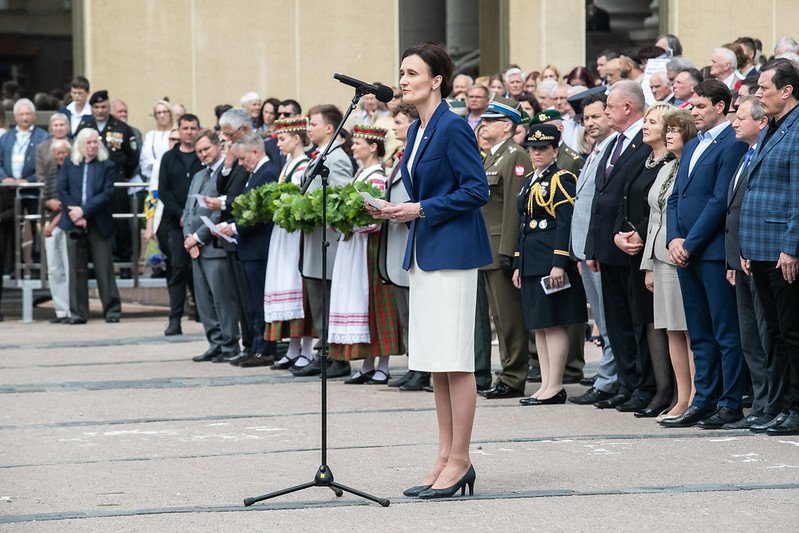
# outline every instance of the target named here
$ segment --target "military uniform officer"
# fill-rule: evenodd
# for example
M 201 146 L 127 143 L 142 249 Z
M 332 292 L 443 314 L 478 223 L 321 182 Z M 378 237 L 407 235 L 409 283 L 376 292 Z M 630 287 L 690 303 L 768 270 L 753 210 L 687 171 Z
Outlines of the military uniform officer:
M 567 326 L 570 347 L 564 379 L 564 383 L 577 383 L 583 378 L 583 369 L 585 365 L 584 353 L 585 335 L 585 327 L 582 323 Z M 558 148 L 558 155 L 556 159 L 556 163 L 559 169 L 566 170 L 578 176 L 585 163 L 583 157 L 560 140 Z M 531 117 L 531 129 L 534 125 L 547 123 L 554 125 L 562 134 L 563 128 L 560 112 L 554 109 L 545 109 Z M 534 360 L 533 365 L 538 362 Z
M 519 229 L 519 214 L 516 207 L 516 197 L 522 187 L 526 175 L 532 171 L 532 163 L 525 150 L 513 141 L 512 137 L 517 125 L 529 119 L 515 100 L 496 96 L 481 117 L 482 125 L 479 135 L 486 146 L 491 146 L 484 161 L 489 190 L 489 202 L 481 209 L 488 230 L 493 259 L 492 263 L 480 269 L 498 337 L 502 370 L 494 386 L 482 393 L 487 399 L 523 397 L 529 361 L 528 333 L 524 325 L 520 292 L 511 281 L 513 257 L 518 239 Z
M 542 373 L 542 387 L 532 396 L 519 401 L 525 405 L 562 404 L 567 400 L 562 381 L 569 347 L 566 326 L 585 323 L 587 319 L 585 295 L 576 264 L 569 252 L 570 231 L 577 177 L 569 171 L 558 169 L 555 161 L 560 133 L 554 125 L 540 124 L 532 127 L 526 141 L 535 171 L 530 173 L 515 203 L 520 216 L 520 232 L 513 266 L 515 270 L 513 277 L 514 284 L 521 289 L 525 327 L 534 331 Z M 542 284 L 548 280 L 550 287 L 560 289 L 547 295 Z
M 108 151 L 110 159 L 115 165 L 115 182 L 127 182 L 133 177 L 139 163 L 139 155 L 140 149 L 133 131 L 128 125 L 110 115 L 110 106 L 108 92 L 103 89 L 92 94 L 89 100 L 93 116 L 84 118 L 78 129 L 92 128 L 98 131 L 101 141 Z M 113 222 L 115 226 L 114 245 L 114 261 L 133 261 L 131 226 L 131 219 L 117 219 Z M 131 207 L 127 189 L 115 187 L 112 199 L 112 207 L 113 213 L 131 213 Z

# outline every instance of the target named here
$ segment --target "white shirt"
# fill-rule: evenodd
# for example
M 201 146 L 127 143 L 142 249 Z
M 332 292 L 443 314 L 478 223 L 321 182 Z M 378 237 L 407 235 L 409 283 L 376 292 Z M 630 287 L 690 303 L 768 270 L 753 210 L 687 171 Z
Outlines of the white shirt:
M 78 127 L 82 120 L 82 117 L 85 116 L 91 115 L 91 106 L 87 103 L 83 107 L 80 112 L 77 111 L 75 102 L 73 101 L 65 107 L 70 113 L 70 123 L 71 133 L 74 135 L 76 132 Z
M 490 148 L 490 154 L 492 155 L 496 154 L 496 153 L 502 145 L 507 139 L 503 139 L 498 143 L 494 145 Z
M 409 174 L 410 174 L 412 178 L 412 170 L 416 155 L 418 149 L 425 132 L 424 128 L 420 127 L 417 133 L 412 150 L 409 156 L 407 164 Z
M 15 143 L 12 148 L 11 172 L 13 179 L 21 179 L 25 160 L 30 142 L 33 128 L 32 127 L 24 132 L 20 131 L 19 127 L 15 127 Z
M 726 128 L 731 126 L 730 122 L 725 119 L 719 124 L 706 132 L 699 132 L 698 137 L 700 141 L 692 155 L 689 165 L 689 176 L 693 171 L 694 167 L 699 158 L 706 150 L 724 130 Z
M 730 90 L 734 89 L 734 87 L 736 83 L 739 79 L 736 75 L 737 71 L 733 71 L 733 72 L 730 76 L 723 80 L 721 80 Z
M 749 161 L 748 161 L 746 166 L 742 165 L 739 168 L 734 179 L 733 190 L 738 187 L 738 182 L 745 169 L 751 162 L 751 156 Z M 749 148 L 754 151 L 753 154 L 757 152 L 757 143 L 756 143 Z

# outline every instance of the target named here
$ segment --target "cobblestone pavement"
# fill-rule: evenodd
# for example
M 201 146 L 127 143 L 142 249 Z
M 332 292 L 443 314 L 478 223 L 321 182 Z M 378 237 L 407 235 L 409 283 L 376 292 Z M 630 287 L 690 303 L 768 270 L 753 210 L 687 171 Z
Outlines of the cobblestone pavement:
M 631 415 L 572 405 L 522 408 L 517 401 L 479 400 L 472 449 L 477 478 L 474 497 L 428 502 L 402 497 L 402 489 L 420 481 L 437 448 L 432 395 L 375 386 L 347 386 L 337 380 L 329 383 L 329 464 L 338 482 L 392 500 L 387 509 L 348 494 L 338 499 L 329 489 L 316 487 L 244 508 L 243 498 L 311 481 L 320 463 L 320 381 L 262 368 L 242 369 L 225 364 L 193 363 L 189 358 L 206 350 L 200 324 L 184 322 L 184 336 L 163 338 L 164 318 L 143 313 L 110 325 L 96 319 L 83 326 L 19 323 L 7 317 L 0 328 L 0 531 L 417 531 L 426 530 L 499 531 L 709 531 L 796 530 L 799 519 L 799 437 L 779 439 L 740 431 L 665 430 L 651 420 L 637 420 Z M 406 370 L 404 356 L 391 360 L 395 377 Z M 598 349 L 588 348 L 589 374 L 598 359 Z M 566 392 L 579 395 L 585 388 L 569 384 Z

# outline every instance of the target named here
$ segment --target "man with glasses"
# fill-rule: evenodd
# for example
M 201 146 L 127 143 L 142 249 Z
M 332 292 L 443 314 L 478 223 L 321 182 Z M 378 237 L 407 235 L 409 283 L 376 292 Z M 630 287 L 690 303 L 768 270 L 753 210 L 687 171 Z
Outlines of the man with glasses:
M 484 144 L 491 147 L 484 162 L 489 189 L 489 202 L 482 209 L 483 217 L 488 228 L 493 260 L 492 264 L 481 268 L 480 281 L 484 284 L 499 343 L 502 370 L 494 387 L 485 391 L 484 396 L 488 399 L 523 397 L 529 361 L 528 333 L 523 320 L 521 294 L 511 283 L 512 263 L 518 238 L 519 220 L 516 198 L 523 185 L 526 176 L 532 172 L 532 163 L 525 150 L 512 140 L 517 125 L 527 118 L 517 101 L 496 96 L 482 116 L 483 122 L 479 135 Z
M 489 103 L 489 92 L 488 88 L 482 85 L 472 85 L 468 90 L 466 94 L 466 106 L 468 111 L 466 119 L 472 129 L 475 130 L 481 121 L 483 113 L 485 113 Z

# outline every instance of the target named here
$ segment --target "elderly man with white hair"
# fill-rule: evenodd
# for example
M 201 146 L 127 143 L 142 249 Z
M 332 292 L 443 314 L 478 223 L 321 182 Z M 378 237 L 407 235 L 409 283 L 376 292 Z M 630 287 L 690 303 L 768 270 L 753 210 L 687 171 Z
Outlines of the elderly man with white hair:
M 474 83 L 474 80 L 469 76 L 465 74 L 459 74 L 454 77 L 453 82 L 453 87 L 452 92 L 450 97 L 456 99 L 461 99 L 465 97 L 468 90 Z
M 16 127 L 10 129 L 0 137 L 0 183 L 23 185 L 29 182 L 37 182 L 35 164 L 36 146 L 50 136 L 45 130 L 34 125 L 36 114 L 36 108 L 31 100 L 24 98 L 16 101 L 13 107 L 13 111 Z M 38 194 L 37 190 L 22 190 L 22 207 L 29 214 L 37 214 L 39 205 Z M 35 228 L 35 221 L 31 220 L 31 227 L 34 238 L 32 257 L 34 262 L 39 262 L 38 243 Z
M 783 36 L 777 40 L 774 49 L 774 53 L 775 57 L 781 56 L 782 54 L 789 53 L 799 53 L 799 43 L 791 37 L 787 36 Z
M 251 118 L 252 123 L 252 127 L 254 131 L 258 128 L 258 120 L 260 113 L 262 102 L 261 97 L 255 91 L 251 91 L 244 94 L 240 99 L 240 105 L 247 111 Z
M 519 67 L 512 67 L 505 71 L 503 75 L 503 79 L 506 89 L 506 97 L 509 98 L 516 99 L 523 95 L 524 89 L 525 74 Z
M 714 49 L 710 59 L 710 75 L 727 86 L 730 90 L 734 89 L 736 82 L 740 79 L 736 76 L 737 68 L 737 59 L 734 51 L 724 47 Z
M 660 72 L 654 72 L 649 79 L 649 87 L 654 97 L 657 102 L 674 104 L 675 96 L 668 82 L 667 74 Z
M 553 108 L 555 103 L 554 100 L 554 92 L 558 85 L 557 81 L 549 79 L 545 79 L 538 83 L 535 95 L 543 109 Z

